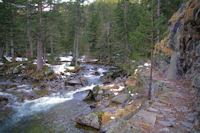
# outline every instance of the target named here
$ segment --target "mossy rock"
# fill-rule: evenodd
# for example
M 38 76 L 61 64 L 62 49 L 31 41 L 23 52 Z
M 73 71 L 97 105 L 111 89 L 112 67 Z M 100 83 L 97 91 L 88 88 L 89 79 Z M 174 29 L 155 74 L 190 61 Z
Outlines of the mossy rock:
M 50 76 L 54 74 L 54 72 L 50 67 L 46 66 L 44 66 L 42 70 L 45 76 Z
M 99 110 L 92 113 L 96 114 L 98 117 L 100 125 L 102 122 L 102 117 L 104 114 L 104 112 Z

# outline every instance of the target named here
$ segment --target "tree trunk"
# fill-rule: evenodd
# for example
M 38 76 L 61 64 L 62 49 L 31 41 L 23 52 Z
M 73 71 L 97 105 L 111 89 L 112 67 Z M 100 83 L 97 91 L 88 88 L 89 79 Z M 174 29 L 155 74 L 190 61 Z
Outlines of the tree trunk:
M 79 29 L 80 30 L 78 26 L 77 28 L 77 32 L 76 45 L 76 50 L 75 54 L 76 52 L 75 61 L 75 66 L 78 66 L 78 62 L 77 64 L 78 61 L 79 51 L 79 31 L 80 33 Z
M 6 46 L 6 56 L 9 56 L 9 45 L 7 41 L 8 40 L 5 40 Z
M 51 50 L 51 54 L 55 53 L 54 52 L 53 45 L 53 35 L 52 26 L 50 26 L 50 42 Z
M 27 41 L 26 54 L 27 58 L 30 58 L 31 54 L 31 53 L 30 50 L 31 52 L 30 47 L 30 42 L 31 44 L 30 39 L 30 13 L 29 4 L 29 0 L 27 3 L 27 15 L 26 13 L 27 17 Z
M 153 3 L 152 6 L 152 15 L 151 16 L 152 26 L 151 41 L 151 62 L 150 75 L 149 90 L 148 95 L 148 99 L 151 100 L 151 96 L 152 98 L 151 93 L 152 88 L 153 76 L 152 78 L 153 74 L 153 53 L 154 39 L 154 18 L 153 7 Z
M 10 41 L 11 49 L 11 53 L 12 61 L 15 61 L 14 54 L 14 50 L 13 37 L 13 26 L 11 24 L 10 31 Z
M 33 48 L 32 37 L 30 35 L 30 56 L 33 57 Z
M 159 20 L 160 18 L 160 0 L 158 0 L 158 5 L 157 14 Z M 157 33 L 157 43 L 161 42 L 160 41 L 160 30 L 158 26 Z
M 40 1 L 38 4 L 40 16 L 39 21 L 39 34 L 38 38 L 37 51 L 37 69 L 38 71 L 42 71 L 43 66 L 43 62 L 42 53 L 43 53 L 42 46 L 42 4 Z
M 128 62 L 128 56 L 129 52 L 128 45 L 128 37 L 127 24 L 127 4 L 126 0 L 124 0 L 124 13 L 123 11 L 124 15 L 123 14 L 124 18 L 123 19 L 124 23 L 123 21 L 124 25 L 125 37 L 125 60 L 127 64 Z

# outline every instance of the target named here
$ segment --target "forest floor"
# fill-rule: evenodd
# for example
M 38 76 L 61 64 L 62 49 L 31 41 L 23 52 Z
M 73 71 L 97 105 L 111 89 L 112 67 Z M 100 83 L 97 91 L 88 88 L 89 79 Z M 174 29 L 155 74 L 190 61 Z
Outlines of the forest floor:
M 162 90 L 158 96 L 152 100 L 142 109 L 132 117 L 129 121 L 134 127 L 141 129 L 146 132 L 196 132 L 200 131 L 199 126 L 200 128 L 198 117 L 198 112 L 195 112 L 194 106 L 196 98 L 195 97 L 195 89 L 193 88 L 185 81 L 168 80 L 166 77 L 156 72 L 154 72 L 153 76 L 154 80 L 157 80 L 164 83 L 168 86 L 165 90 Z

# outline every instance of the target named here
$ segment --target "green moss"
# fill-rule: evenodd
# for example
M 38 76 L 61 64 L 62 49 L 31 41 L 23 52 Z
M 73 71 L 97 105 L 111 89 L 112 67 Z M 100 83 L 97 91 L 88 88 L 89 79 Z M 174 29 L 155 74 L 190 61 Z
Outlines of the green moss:
M 88 126 L 84 126 L 80 124 L 76 124 L 75 127 L 78 129 L 82 129 L 88 131 L 92 133 L 99 133 L 99 130 L 93 128 Z
M 99 110 L 94 112 L 93 113 L 97 115 L 99 120 L 99 122 L 100 124 L 102 120 L 102 116 L 104 115 L 104 112 Z

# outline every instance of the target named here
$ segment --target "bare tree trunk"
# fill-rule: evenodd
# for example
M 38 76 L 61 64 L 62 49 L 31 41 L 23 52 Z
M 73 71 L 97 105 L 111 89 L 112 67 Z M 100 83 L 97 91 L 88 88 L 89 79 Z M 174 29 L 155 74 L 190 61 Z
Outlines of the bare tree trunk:
M 158 5 L 157 14 L 159 20 L 160 17 L 160 0 L 158 0 Z M 160 41 L 160 30 L 158 26 L 157 33 L 157 43 L 161 42 Z
M 78 61 L 79 51 L 79 31 L 80 33 L 79 29 L 80 30 L 78 26 L 77 28 L 77 33 L 76 46 L 76 50 L 75 54 L 76 52 L 75 61 L 75 66 L 78 66 L 78 62 L 77 64 Z
M 109 63 L 111 63 L 112 55 L 112 48 L 111 50 L 112 46 L 111 48 L 110 35 L 110 21 L 108 22 L 107 33 L 107 43 L 109 47 Z
M 50 26 L 50 40 L 51 50 L 51 54 L 55 53 L 54 52 L 53 45 L 53 35 L 52 26 Z
M 124 15 L 122 16 L 124 16 L 123 20 L 124 18 L 123 22 L 124 20 L 123 24 L 124 23 L 125 37 L 125 51 L 126 49 L 125 53 L 126 57 L 125 55 L 126 60 L 125 58 L 127 64 L 128 60 L 128 56 L 129 52 L 128 45 L 128 37 L 127 24 L 127 4 L 126 0 L 124 0 L 124 13 L 123 11 Z
M 30 58 L 31 54 L 30 49 L 30 12 L 29 5 L 29 1 L 27 1 L 27 15 L 26 13 L 27 17 L 27 41 L 26 54 L 27 58 Z
M 150 75 L 149 90 L 148 94 L 148 98 L 150 101 L 152 96 L 151 95 L 152 86 L 153 78 L 153 53 L 154 39 L 154 28 L 153 30 L 154 26 L 154 18 L 153 7 L 153 3 L 152 5 L 152 15 L 151 16 L 152 26 L 151 41 L 151 62 Z
M 75 33 L 73 46 L 73 59 L 77 58 L 76 57 L 76 34 L 77 34 L 75 29 Z
M 13 26 L 11 24 L 10 31 L 10 41 L 11 49 L 11 53 L 12 61 L 15 61 L 14 54 L 14 50 L 13 37 Z
M 33 57 L 33 48 L 32 37 L 30 35 L 30 56 Z
M 5 38 L 6 48 L 6 56 L 9 56 L 9 45 L 6 39 Z
M 39 28 L 40 26 L 39 31 L 40 29 L 38 38 L 37 51 L 37 69 L 38 71 L 42 71 L 43 66 L 43 62 L 42 53 L 43 53 L 42 46 L 42 2 L 39 2 L 38 4 L 40 16 L 39 21 L 39 26 L 40 24 Z

